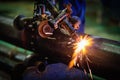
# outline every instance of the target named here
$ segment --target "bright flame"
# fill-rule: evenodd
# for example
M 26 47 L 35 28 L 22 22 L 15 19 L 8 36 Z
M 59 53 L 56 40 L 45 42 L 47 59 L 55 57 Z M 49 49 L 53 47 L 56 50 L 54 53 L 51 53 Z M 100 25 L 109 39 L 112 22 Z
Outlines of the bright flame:
M 74 45 L 74 52 L 72 56 L 72 59 L 69 64 L 69 68 L 72 68 L 77 62 L 77 58 L 79 57 L 81 61 L 82 59 L 82 58 L 85 54 L 86 56 L 86 47 L 90 46 L 92 43 L 92 38 L 91 38 L 86 35 L 87 36 L 80 36 L 79 38 Z
M 75 49 L 76 47 L 75 52 L 76 53 L 78 53 L 79 52 L 86 47 L 89 43 L 87 40 L 83 39 L 79 42 L 77 43 L 76 44 Z

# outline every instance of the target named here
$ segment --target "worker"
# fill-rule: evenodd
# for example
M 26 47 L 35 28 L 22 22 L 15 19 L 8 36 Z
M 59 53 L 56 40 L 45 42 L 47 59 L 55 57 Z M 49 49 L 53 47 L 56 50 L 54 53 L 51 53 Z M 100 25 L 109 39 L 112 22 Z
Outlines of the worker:
M 70 3 L 72 6 L 72 14 L 70 15 L 79 17 L 80 21 L 79 19 L 80 23 L 79 21 L 77 25 L 78 25 L 81 27 L 77 27 L 79 28 L 75 31 L 79 34 L 82 33 L 84 33 L 85 19 L 85 13 L 86 5 L 86 1 L 84 0 L 61 0 L 57 1 L 59 2 L 59 9 L 62 10 L 65 8 L 65 5 Z M 79 24 L 80 24 L 81 25 L 79 25 Z

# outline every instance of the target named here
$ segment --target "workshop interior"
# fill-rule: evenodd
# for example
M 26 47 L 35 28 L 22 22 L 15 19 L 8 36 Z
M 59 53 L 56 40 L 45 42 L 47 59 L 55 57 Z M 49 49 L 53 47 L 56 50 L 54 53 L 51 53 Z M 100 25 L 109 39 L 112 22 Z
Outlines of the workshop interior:
M 120 1 L 116 0 L 0 0 L 0 80 L 118 80 L 120 79 L 119 75 L 120 71 L 120 4 L 119 6 Z

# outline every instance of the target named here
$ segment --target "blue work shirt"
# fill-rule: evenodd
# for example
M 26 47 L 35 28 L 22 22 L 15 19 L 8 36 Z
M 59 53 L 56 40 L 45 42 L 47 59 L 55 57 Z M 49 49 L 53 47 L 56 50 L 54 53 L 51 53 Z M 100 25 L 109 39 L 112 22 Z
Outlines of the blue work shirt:
M 59 9 L 61 10 L 65 8 L 64 5 L 70 3 L 72 4 L 72 16 L 78 16 L 80 18 L 81 22 L 81 23 L 80 27 L 77 31 L 78 34 L 83 33 L 84 33 L 85 19 L 85 15 L 86 5 L 86 1 L 84 0 L 59 0 Z
M 90 80 L 88 79 L 88 75 L 87 75 L 81 70 L 79 70 L 75 68 L 68 69 L 68 66 L 64 64 L 60 63 L 55 63 L 57 64 L 51 64 L 46 66 L 46 70 L 42 72 L 39 72 L 35 66 L 27 68 L 24 73 L 23 76 L 23 80 Z

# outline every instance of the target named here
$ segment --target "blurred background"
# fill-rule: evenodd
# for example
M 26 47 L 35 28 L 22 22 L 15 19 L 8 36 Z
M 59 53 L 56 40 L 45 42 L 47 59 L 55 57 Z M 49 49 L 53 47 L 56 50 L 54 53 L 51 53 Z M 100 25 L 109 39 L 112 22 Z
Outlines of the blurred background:
M 109 39 L 120 41 L 120 10 L 119 6 L 120 7 L 119 3 L 120 1 L 116 0 L 108 0 L 110 1 L 106 0 L 86 0 L 86 19 L 85 32 L 88 34 L 95 35 L 93 36 L 98 36 Z M 28 17 L 32 17 L 33 13 L 33 4 L 34 0 L 0 0 L 0 15 L 9 17 L 10 18 L 16 18 L 14 17 L 20 14 L 22 14 Z
M 120 41 L 120 1 L 116 0 L 86 0 L 86 17 L 85 15 L 86 19 L 85 28 L 85 33 L 100 37 L 109 39 L 113 40 Z M 0 16 L 5 16 L 9 18 L 14 19 L 17 15 L 21 14 L 27 16 L 27 17 L 31 17 L 33 16 L 34 0 L 0 0 Z M 0 71 L 0 75 L 2 75 L 2 77 L 0 77 L 0 80 L 9 80 L 10 78 L 10 76 L 5 73 Z

